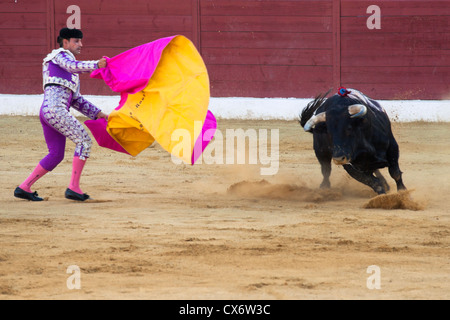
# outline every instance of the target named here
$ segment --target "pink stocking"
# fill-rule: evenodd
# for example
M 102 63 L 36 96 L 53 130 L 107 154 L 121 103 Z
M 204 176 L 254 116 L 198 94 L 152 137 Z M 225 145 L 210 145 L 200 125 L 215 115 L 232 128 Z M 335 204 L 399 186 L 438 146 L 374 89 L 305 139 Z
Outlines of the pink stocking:
M 31 186 L 38 180 L 48 172 L 48 170 L 44 169 L 39 163 L 37 166 L 31 174 L 19 187 L 20 188 L 25 191 L 29 193 L 31 193 Z
M 80 194 L 83 194 L 83 192 L 80 188 L 80 180 L 83 169 L 86 162 L 86 160 L 82 160 L 77 156 L 76 155 L 73 159 L 73 166 L 71 180 L 68 188 L 73 191 Z

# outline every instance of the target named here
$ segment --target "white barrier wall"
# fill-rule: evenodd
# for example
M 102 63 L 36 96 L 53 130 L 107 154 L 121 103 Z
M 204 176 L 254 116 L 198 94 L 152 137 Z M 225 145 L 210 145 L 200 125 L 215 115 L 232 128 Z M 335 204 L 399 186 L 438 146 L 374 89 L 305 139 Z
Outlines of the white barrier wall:
M 312 99 L 283 98 L 211 98 L 210 105 L 210 110 L 214 113 L 217 118 L 228 119 L 282 120 L 297 120 L 300 112 Z M 385 108 L 392 121 L 405 122 L 420 121 L 439 122 L 450 122 L 450 100 L 379 100 L 380 104 Z M 43 100 L 43 95 L 5 95 L 0 94 L 0 115 L 10 115 L 37 116 Z M 119 104 L 120 96 L 84 96 L 90 101 L 107 113 L 111 112 Z

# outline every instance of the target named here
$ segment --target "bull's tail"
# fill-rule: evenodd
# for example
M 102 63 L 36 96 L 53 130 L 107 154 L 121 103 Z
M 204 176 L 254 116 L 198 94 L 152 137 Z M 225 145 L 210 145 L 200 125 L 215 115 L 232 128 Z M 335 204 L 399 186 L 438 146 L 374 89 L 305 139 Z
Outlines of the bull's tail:
M 331 89 L 324 94 L 319 94 L 313 101 L 309 102 L 307 106 L 303 109 L 299 116 L 299 121 L 300 125 L 304 128 L 306 124 L 311 118 L 315 113 L 317 110 L 327 99 L 328 94 L 331 92 Z

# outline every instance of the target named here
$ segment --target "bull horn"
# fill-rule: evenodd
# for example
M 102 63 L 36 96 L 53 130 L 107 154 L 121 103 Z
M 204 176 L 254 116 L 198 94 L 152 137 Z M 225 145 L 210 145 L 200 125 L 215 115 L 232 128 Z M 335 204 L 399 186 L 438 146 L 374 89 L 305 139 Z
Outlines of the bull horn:
M 326 114 L 327 113 L 323 112 L 319 114 L 314 116 L 306 123 L 304 127 L 304 131 L 308 132 L 309 131 L 315 127 L 318 123 L 325 122 L 326 120 Z
M 355 104 L 348 107 L 348 111 L 351 116 L 351 118 L 359 118 L 365 116 L 367 113 L 367 108 L 365 105 L 359 104 Z

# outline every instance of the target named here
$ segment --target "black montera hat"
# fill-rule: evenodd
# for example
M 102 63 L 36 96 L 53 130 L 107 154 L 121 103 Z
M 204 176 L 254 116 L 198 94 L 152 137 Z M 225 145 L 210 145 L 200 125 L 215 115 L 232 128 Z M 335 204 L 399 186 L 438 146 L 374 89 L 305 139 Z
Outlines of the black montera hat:
M 69 40 L 71 38 L 78 38 L 82 39 L 83 38 L 83 34 L 81 30 L 77 29 L 74 29 L 64 28 L 60 30 L 59 36 L 60 38 Z

